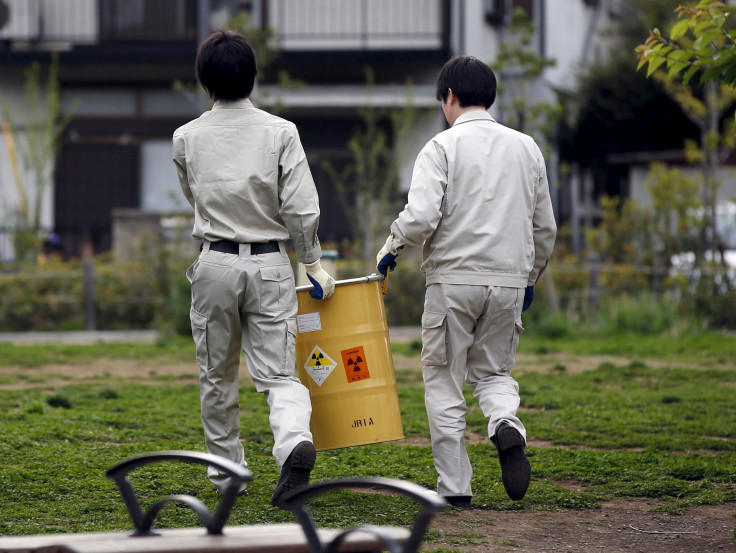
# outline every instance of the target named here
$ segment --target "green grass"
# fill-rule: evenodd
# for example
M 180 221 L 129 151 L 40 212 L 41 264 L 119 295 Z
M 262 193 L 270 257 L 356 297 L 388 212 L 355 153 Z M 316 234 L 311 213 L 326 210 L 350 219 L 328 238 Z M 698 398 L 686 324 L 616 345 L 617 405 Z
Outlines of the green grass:
M 160 362 L 191 362 L 193 347 L 191 337 L 174 337 L 152 344 L 100 343 L 89 345 L 47 344 L 42 346 L 32 345 L 17 345 L 6 343 L 0 343 L 0 367 L 15 366 L 31 368 L 49 364 L 63 364 L 98 361 L 105 359 L 140 360 L 148 360 Z
M 712 335 L 681 338 L 611 336 L 609 342 L 531 339 L 524 345 L 528 352 L 625 353 L 640 360 L 601 364 L 597 369 L 570 375 L 563 369 L 520 375 L 521 415 L 533 444 L 528 449 L 534 479 L 525 500 L 512 503 L 503 491 L 495 450 L 487 439 L 487 424 L 468 389 L 468 430 L 486 438 L 467 447 L 474 466 L 474 504 L 489 510 L 597 509 L 601 501 L 613 498 L 655 498 L 666 512 L 679 513 L 691 506 L 736 501 L 736 370 L 733 341 Z M 71 531 L 100 531 L 132 528 L 116 487 L 104 476 L 105 470 L 123 459 L 143 453 L 173 449 L 203 451 L 198 388 L 192 380 L 152 375 L 143 381 L 127 380 L 114 375 L 64 381 L 33 368 L 45 363 L 89 362 L 99 358 L 146 359 L 152 367 L 165 362 L 193 362 L 192 340 L 176 340 L 158 345 L 0 346 L 1 364 L 20 368 L 0 381 L 0 535 Z M 270 507 L 270 496 L 279 474 L 271 453 L 272 441 L 265 398 L 246 385 L 241 388 L 241 434 L 255 479 L 249 486 L 250 496 L 237 501 L 229 524 L 293 522 L 292 514 Z M 314 480 L 361 476 L 381 476 L 405 479 L 433 489 L 436 479 L 429 446 L 394 442 L 319 452 Z M 314 500 L 316 521 L 321 525 L 343 527 L 356 523 L 409 525 L 417 509 L 411 502 L 397 497 L 339 491 Z M 164 494 L 184 493 L 196 495 L 213 510 L 219 499 L 201 466 L 166 463 L 130 473 L 145 507 Z M 420 375 L 400 372 L 397 376 L 404 433 L 416 443 L 427 443 L 428 431 Z M 194 526 L 200 523 L 191 509 L 174 505 L 163 509 L 157 526 Z M 396 344 L 395 354 L 418 355 L 417 344 Z M 454 544 L 472 543 L 479 538 L 471 532 L 451 536 Z M 673 362 L 662 369 L 647 365 L 648 358 Z M 702 368 L 680 368 L 680 364 L 699 361 Z
M 583 355 L 617 355 L 671 362 L 675 366 L 687 363 L 694 363 L 700 366 L 705 366 L 722 363 L 733 363 L 736 358 L 736 335 L 717 332 L 700 332 L 677 336 L 659 335 L 655 336 L 629 333 L 610 334 L 605 336 L 588 336 L 576 338 L 563 337 L 553 338 L 538 336 L 531 333 L 522 335 L 519 346 L 519 353 L 528 353 L 545 354 L 559 352 L 566 352 Z

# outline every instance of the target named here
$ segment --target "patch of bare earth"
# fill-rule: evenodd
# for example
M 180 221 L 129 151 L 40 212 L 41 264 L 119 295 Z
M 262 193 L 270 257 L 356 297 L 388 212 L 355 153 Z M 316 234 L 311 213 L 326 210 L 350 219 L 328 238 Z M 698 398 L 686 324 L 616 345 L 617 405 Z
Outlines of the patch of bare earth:
M 694 507 L 682 515 L 670 515 L 652 511 L 659 505 L 655 502 L 619 499 L 602 503 L 600 509 L 581 511 L 574 510 L 554 512 L 534 511 L 512 511 L 504 512 L 475 509 L 448 512 L 441 514 L 433 521 L 431 529 L 441 533 L 438 538 L 424 545 L 425 549 L 445 548 L 468 553 L 496 553 L 505 552 L 528 553 L 554 552 L 657 553 L 719 553 L 736 551 L 736 543 L 733 536 L 736 508 L 736 504 Z
M 528 510 L 510 511 L 496 511 L 479 508 L 462 510 L 448 509 L 433 520 L 431 527 L 438 535 L 422 545 L 423 550 L 443 549 L 469 553 L 542 553 L 546 552 L 613 553 L 711 553 L 736 552 L 734 536 L 736 503 L 714 506 L 693 507 L 681 515 L 668 515 L 654 510 L 662 504 L 655 501 L 617 499 L 601 503 L 600 509 L 591 510 L 543 511 Z M 33 383 L 33 375 L 44 376 L 42 386 L 46 388 L 65 385 L 88 378 L 105 377 L 157 384 L 158 377 L 175 376 L 196 382 L 198 370 L 195 363 L 158 364 L 142 361 L 107 360 L 73 365 L 53 365 L 35 368 L 1 367 L 0 376 L 8 383 L 0 385 L 0 389 L 21 388 L 40 385 Z M 577 356 L 560 354 L 552 356 L 519 356 L 516 372 L 559 370 L 561 366 L 569 373 L 595 369 L 604 362 L 625 366 L 631 361 L 624 358 L 605 356 Z M 418 358 L 394 356 L 394 366 L 405 381 L 422 382 Z M 410 438 L 402 442 L 412 445 L 429 446 L 426 438 Z M 487 438 L 480 435 L 468 434 L 468 443 L 477 443 Z M 537 441 L 529 443 L 535 447 L 549 447 L 548 442 Z M 247 371 L 241 368 L 242 382 L 247 383 Z M 572 488 L 578 486 L 574 481 L 559 484 Z M 11 379 L 25 373 L 31 378 Z M 658 366 L 655 362 L 647 361 L 648 366 Z

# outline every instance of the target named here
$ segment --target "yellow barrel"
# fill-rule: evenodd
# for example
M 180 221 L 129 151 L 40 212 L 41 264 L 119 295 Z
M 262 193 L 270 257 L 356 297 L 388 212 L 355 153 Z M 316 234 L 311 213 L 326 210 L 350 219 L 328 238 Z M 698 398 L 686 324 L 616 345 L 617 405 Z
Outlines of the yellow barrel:
M 403 439 L 403 433 L 381 283 L 383 278 L 380 274 L 354 279 L 337 281 L 334 295 L 326 300 L 314 300 L 309 294 L 311 286 L 297 287 L 297 295 L 299 307 L 297 318 L 296 358 L 301 382 L 309 389 L 312 405 L 311 430 L 317 451 Z

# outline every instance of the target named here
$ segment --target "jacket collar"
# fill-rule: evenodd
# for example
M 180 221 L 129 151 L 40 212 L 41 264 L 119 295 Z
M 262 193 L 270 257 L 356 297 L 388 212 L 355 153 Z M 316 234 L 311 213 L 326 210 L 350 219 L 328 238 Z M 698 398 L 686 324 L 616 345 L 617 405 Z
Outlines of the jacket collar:
M 249 98 L 245 98 L 243 99 L 235 100 L 231 101 L 221 100 L 217 100 L 214 104 L 212 110 L 223 109 L 253 109 L 253 105 Z
M 473 109 L 462 114 L 457 118 L 453 126 L 463 123 L 471 121 L 482 120 L 496 122 L 492 117 L 488 111 L 480 109 Z

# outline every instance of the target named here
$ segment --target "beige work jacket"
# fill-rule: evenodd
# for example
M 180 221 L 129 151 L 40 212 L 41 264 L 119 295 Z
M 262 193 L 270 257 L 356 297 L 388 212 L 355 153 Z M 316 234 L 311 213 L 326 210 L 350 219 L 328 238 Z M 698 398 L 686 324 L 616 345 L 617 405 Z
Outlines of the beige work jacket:
M 418 156 L 414 168 L 407 204 L 391 227 L 394 247 L 423 245 L 423 262 L 421 268 L 425 274 L 427 284 L 439 283 L 523 287 L 533 285 L 546 267 L 554 245 L 556 229 L 543 156 L 533 138 L 498 124 L 486 110 L 472 110 L 461 115 L 451 128 L 440 133 L 427 143 Z
M 249 99 L 235 101 L 217 101 L 211 110 L 176 130 L 173 136 L 173 156 L 183 193 L 194 209 L 195 220 L 192 233 L 195 238 L 212 241 L 227 240 L 243 243 L 292 240 L 300 263 L 311 263 L 322 257 L 317 232 L 320 213 L 318 195 L 295 124 L 254 107 Z

